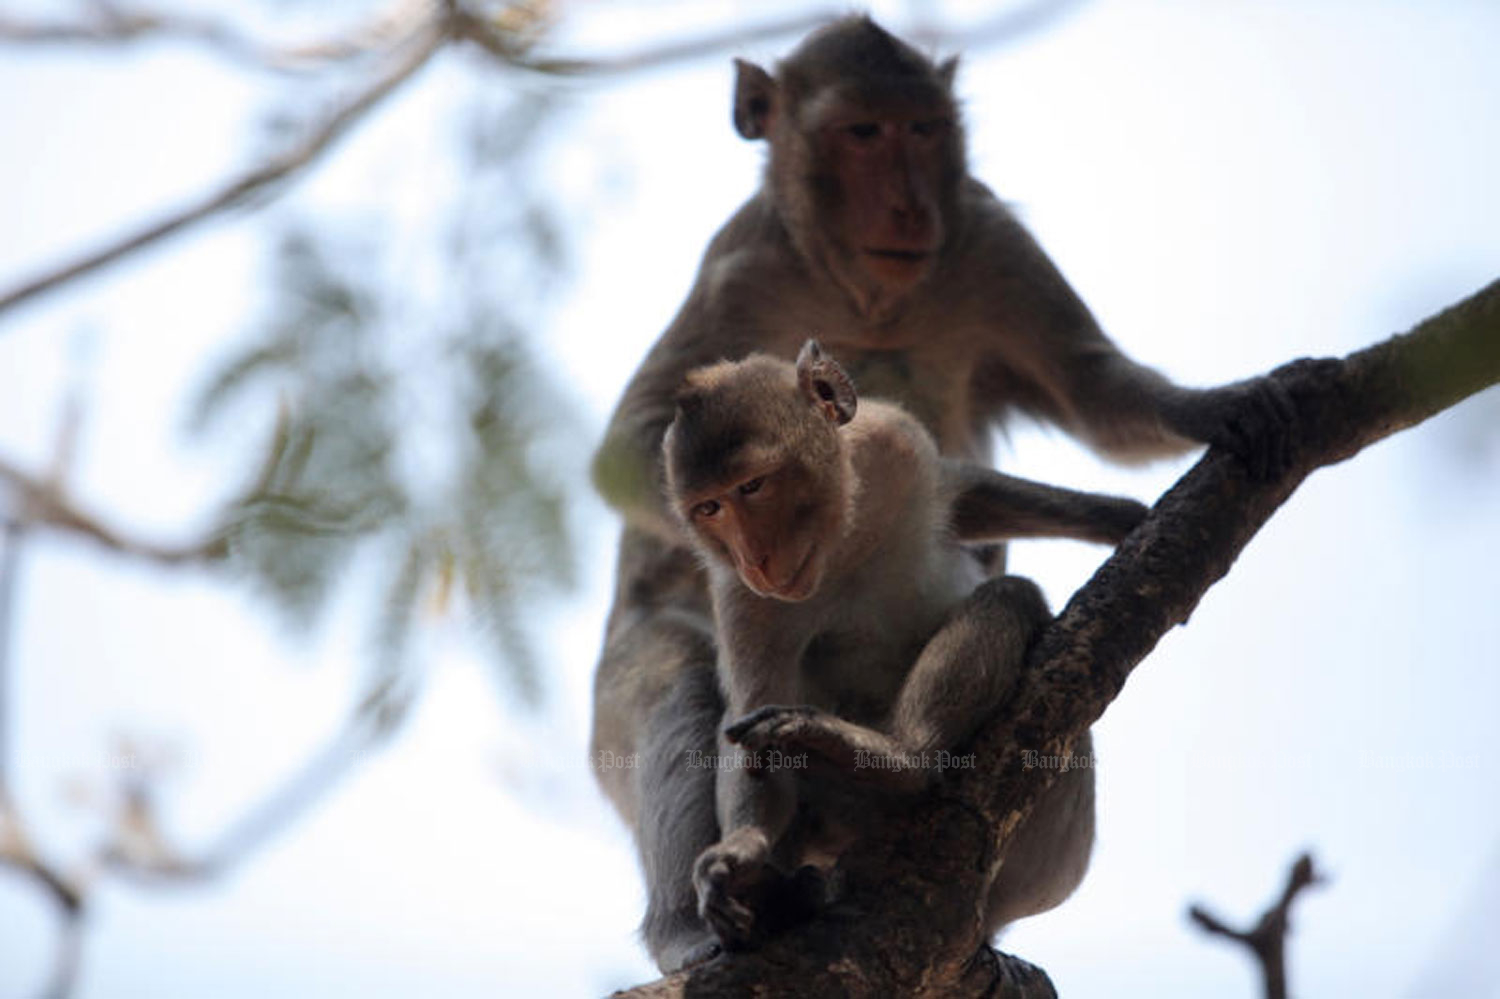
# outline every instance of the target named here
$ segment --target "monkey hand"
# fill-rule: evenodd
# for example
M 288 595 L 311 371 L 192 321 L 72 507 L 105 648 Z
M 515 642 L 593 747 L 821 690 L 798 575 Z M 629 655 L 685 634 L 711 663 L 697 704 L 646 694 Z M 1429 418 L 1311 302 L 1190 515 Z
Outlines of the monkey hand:
M 1173 431 L 1230 451 L 1242 460 L 1253 478 L 1263 481 L 1280 476 L 1291 464 L 1292 440 L 1296 412 L 1291 395 L 1279 379 L 1262 376 L 1208 390 L 1188 390 L 1162 413 Z
M 716 933 L 727 949 L 742 949 L 752 944 L 756 936 L 756 917 L 752 901 L 764 894 L 767 882 L 780 876 L 769 865 L 770 846 L 764 831 L 757 826 L 742 826 L 729 832 L 723 839 L 703 851 L 694 863 L 693 882 L 697 896 L 700 916 Z
M 927 787 L 929 772 L 898 741 L 883 733 L 851 722 L 815 707 L 770 705 L 757 709 L 725 728 L 726 739 L 754 752 L 777 750 L 789 755 L 804 751 L 815 757 L 819 763 L 857 782 L 896 792 L 917 792 Z
M 1151 508 L 1133 499 L 1109 497 L 1107 503 L 1099 508 L 1101 534 L 1105 543 L 1118 544 L 1148 516 Z

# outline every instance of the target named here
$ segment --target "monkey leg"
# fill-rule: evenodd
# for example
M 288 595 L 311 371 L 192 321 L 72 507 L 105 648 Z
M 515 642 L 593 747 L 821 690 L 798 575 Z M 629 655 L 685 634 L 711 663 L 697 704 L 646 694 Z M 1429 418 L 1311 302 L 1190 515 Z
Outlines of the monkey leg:
M 925 647 L 898 700 L 894 729 L 901 741 L 915 752 L 962 746 L 1010 692 L 1032 638 L 1051 618 L 1041 593 L 1031 581 L 1018 577 L 1002 577 L 981 585 Z M 1091 765 L 1066 770 L 1039 799 L 1027 821 L 1015 832 L 996 880 L 990 888 L 984 913 L 990 934 L 1011 921 L 1056 907 L 1076 889 L 1086 870 L 1094 839 L 1094 773 Z M 1092 741 L 1087 731 L 1075 744 L 1074 755 L 1092 761 Z
M 1003 699 L 1012 686 L 1032 636 L 1052 617 L 1037 586 L 1023 577 L 1005 576 L 985 582 L 965 600 L 924 648 L 896 701 L 889 735 L 811 706 L 765 706 L 726 727 L 725 737 L 749 750 L 805 751 L 856 782 L 896 792 L 917 792 L 927 787 L 936 772 L 925 767 L 938 752 L 960 747 Z
M 958 748 L 974 735 L 979 725 L 1001 704 L 1014 685 L 1032 636 L 1052 618 L 1043 597 L 1033 581 L 1017 576 L 1004 576 L 982 583 L 954 612 L 924 648 L 897 699 L 891 726 L 895 739 L 911 753 L 930 753 Z
M 714 755 L 724 706 L 717 682 L 711 619 L 696 563 L 689 554 L 628 529 L 621 545 L 617 592 L 595 681 L 592 756 L 596 778 L 636 838 L 647 886 L 648 904 L 641 930 L 648 950 L 664 973 L 711 957 L 719 950 L 717 938 L 699 915 L 692 874 L 695 857 L 720 838 L 715 809 L 715 770 L 693 760 Z

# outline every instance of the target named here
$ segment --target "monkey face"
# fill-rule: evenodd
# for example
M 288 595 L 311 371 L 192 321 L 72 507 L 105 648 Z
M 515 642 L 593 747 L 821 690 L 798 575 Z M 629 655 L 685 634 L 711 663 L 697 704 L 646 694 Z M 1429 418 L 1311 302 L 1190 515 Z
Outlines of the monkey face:
M 889 292 L 904 293 L 931 272 L 945 237 L 943 216 L 946 142 L 954 122 L 938 108 L 916 107 L 879 110 L 856 104 L 840 109 L 821 129 L 820 146 L 835 188 L 823 213 L 846 264 Z
M 842 487 L 828 474 L 818 474 L 797 461 L 762 469 L 715 494 L 699 498 L 686 510 L 686 519 L 706 550 L 734 569 L 744 584 L 757 595 L 789 602 L 803 601 L 814 594 L 822 581 L 829 547 L 842 534 Z

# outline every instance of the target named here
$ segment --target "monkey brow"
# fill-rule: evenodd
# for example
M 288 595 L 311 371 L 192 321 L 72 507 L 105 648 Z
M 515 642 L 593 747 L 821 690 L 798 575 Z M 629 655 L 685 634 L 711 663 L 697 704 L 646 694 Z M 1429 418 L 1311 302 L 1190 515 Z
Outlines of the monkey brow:
M 686 464 L 694 471 L 682 481 L 681 490 L 687 499 L 701 499 L 722 491 L 728 486 L 767 470 L 780 460 L 781 449 L 759 442 L 741 440 L 716 448 L 703 448 Z
M 842 83 L 826 90 L 817 98 L 814 106 L 818 112 L 884 118 L 952 114 L 954 110 L 953 100 L 942 88 L 931 81 L 919 78 L 882 77 Z

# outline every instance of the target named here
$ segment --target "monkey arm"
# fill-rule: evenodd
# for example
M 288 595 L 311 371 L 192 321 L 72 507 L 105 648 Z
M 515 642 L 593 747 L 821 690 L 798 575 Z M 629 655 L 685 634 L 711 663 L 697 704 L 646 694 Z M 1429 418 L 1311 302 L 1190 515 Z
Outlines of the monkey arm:
M 660 444 L 672 417 L 672 399 L 686 372 L 694 366 L 695 360 L 669 346 L 673 331 L 682 323 L 681 319 L 654 348 L 631 380 L 607 427 L 602 443 L 594 455 L 591 470 L 594 485 L 604 500 L 624 516 L 628 524 L 675 543 L 682 540 L 681 530 L 664 499 Z
M 1063 537 L 1117 545 L 1149 512 L 1142 503 L 1123 497 L 1073 490 L 1000 473 L 972 463 L 945 458 L 942 467 L 943 494 L 952 497 L 949 506 L 950 526 L 954 537 L 962 541 L 993 541 L 1024 537 Z
M 691 290 L 682 307 L 631 378 L 613 414 L 591 466 L 594 485 L 606 502 L 623 514 L 629 524 L 677 544 L 683 540 L 682 530 L 664 500 L 661 443 L 675 411 L 675 398 L 689 370 L 724 360 L 737 360 L 757 349 L 774 352 L 778 342 L 799 346 L 806 335 L 802 329 L 774 333 L 760 317 L 767 285 L 787 280 L 775 267 L 768 271 L 761 244 L 772 213 L 764 199 L 756 196 L 743 205 L 710 242 Z
M 995 268 L 983 306 L 988 334 L 976 377 L 979 394 L 999 402 L 1009 402 L 1069 431 L 1100 453 L 1118 461 L 1133 462 L 1182 453 L 1198 443 L 1213 443 L 1241 456 L 1256 474 L 1267 474 L 1284 464 L 1292 409 L 1284 392 L 1268 379 L 1258 378 L 1209 389 L 1185 388 L 1125 355 L 1105 334 L 1089 310 L 1027 230 L 995 199 L 978 184 L 979 193 L 971 192 L 972 208 L 982 219 L 972 254 Z
M 725 722 L 731 722 L 765 704 L 798 703 L 803 697 L 799 668 L 812 630 L 799 616 L 806 606 L 781 603 L 753 596 L 730 571 L 717 567 L 712 585 L 719 638 L 719 674 L 726 701 Z M 772 841 L 782 833 L 795 805 L 795 787 L 788 772 L 767 768 L 763 759 L 759 768 L 749 767 L 750 762 L 738 756 L 744 751 L 726 740 L 721 731 L 720 744 L 724 753 L 735 755 L 730 767 L 721 773 L 718 786 L 720 822 L 725 833 L 741 825 L 760 825 Z

